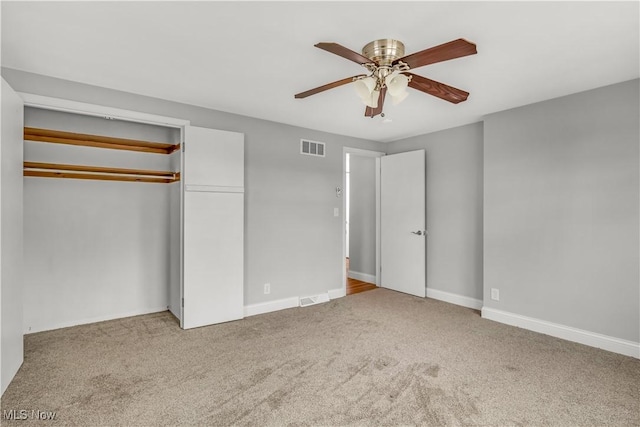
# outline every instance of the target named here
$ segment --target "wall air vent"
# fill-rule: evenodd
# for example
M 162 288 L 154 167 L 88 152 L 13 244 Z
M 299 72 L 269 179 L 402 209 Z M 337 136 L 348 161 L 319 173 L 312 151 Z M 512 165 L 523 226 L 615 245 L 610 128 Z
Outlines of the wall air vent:
M 314 156 L 325 157 L 325 143 L 303 139 L 301 139 L 301 154 L 309 155 Z

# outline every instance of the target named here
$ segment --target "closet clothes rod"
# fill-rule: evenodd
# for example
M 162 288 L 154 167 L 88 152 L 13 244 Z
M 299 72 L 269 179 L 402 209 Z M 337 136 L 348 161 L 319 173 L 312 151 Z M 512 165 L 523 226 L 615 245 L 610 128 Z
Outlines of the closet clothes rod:
M 180 149 L 180 144 L 161 143 L 112 137 L 83 134 L 47 129 L 24 127 L 24 140 L 41 142 L 45 142 L 101 148 L 125 150 L 151 153 L 162 154 L 170 154 Z
M 92 166 L 48 163 L 32 162 L 24 162 L 24 169 L 23 176 L 28 177 L 63 178 L 118 181 L 158 183 L 170 183 L 180 181 L 180 172 L 150 170 L 132 169 Z

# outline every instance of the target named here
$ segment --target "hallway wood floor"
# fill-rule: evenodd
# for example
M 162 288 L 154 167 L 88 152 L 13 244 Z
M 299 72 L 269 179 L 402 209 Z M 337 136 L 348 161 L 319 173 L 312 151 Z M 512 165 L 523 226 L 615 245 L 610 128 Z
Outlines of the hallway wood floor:
M 347 277 L 346 291 L 346 295 L 349 295 L 367 291 L 377 288 L 378 287 L 374 284 L 351 278 Z M 348 256 L 346 259 L 347 276 L 348 276 L 349 268 L 350 264 Z
M 349 295 L 367 291 L 378 288 L 375 284 L 370 283 L 361 281 L 356 279 L 348 278 L 347 277 L 346 295 Z

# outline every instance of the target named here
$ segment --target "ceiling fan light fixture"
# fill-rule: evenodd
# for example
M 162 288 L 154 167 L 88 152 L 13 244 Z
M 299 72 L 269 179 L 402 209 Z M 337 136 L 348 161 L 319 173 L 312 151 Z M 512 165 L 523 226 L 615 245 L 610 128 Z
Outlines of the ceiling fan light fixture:
M 392 96 L 396 96 L 401 95 L 404 91 L 405 93 L 408 86 L 409 80 L 405 74 L 397 73 L 394 72 L 387 77 L 385 82 L 389 93 Z
M 400 70 L 396 68 L 397 69 L 391 69 L 391 70 L 384 78 L 385 84 L 388 85 L 400 72 Z
M 379 90 L 373 90 L 371 94 L 371 95 L 366 98 L 363 98 L 363 102 L 369 107 L 374 108 L 374 109 L 378 107 L 378 103 L 380 92 Z
M 376 81 L 373 77 L 369 76 L 356 80 L 353 84 L 354 88 L 359 97 L 365 101 L 370 98 L 372 93 L 375 89 L 376 85 Z

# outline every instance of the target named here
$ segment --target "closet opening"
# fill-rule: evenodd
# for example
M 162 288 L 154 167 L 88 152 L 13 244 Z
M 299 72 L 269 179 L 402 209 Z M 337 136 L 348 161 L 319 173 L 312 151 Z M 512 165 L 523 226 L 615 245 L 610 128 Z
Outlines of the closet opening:
M 181 320 L 182 210 L 181 174 L 181 145 L 186 121 L 23 94 L 25 100 L 24 117 L 24 332 L 29 333 L 106 320 L 168 310 Z

